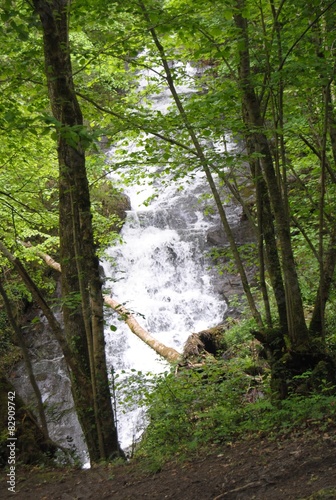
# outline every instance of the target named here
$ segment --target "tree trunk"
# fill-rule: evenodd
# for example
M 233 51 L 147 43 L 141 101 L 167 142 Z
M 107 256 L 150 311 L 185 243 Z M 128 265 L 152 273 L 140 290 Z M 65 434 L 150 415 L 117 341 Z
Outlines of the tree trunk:
M 260 163 L 266 183 L 279 237 L 282 262 L 282 271 L 284 279 L 288 334 L 292 350 L 304 350 L 307 344 L 308 332 L 304 316 L 302 300 L 291 243 L 289 219 L 287 215 L 288 211 L 285 206 L 277 181 L 269 145 L 266 135 L 263 131 L 264 127 L 260 109 L 260 105 L 252 83 L 250 77 L 249 43 L 247 21 L 239 12 L 235 17 L 235 22 L 241 36 L 241 47 L 239 51 L 239 62 L 240 84 L 243 96 L 243 117 L 247 128 L 247 132 L 256 152 L 260 155 Z M 238 0 L 237 5 L 241 13 L 244 4 L 244 0 Z
M 288 331 L 287 320 L 287 315 L 285 295 L 285 291 L 282 277 L 280 261 L 278 253 L 274 224 L 267 187 L 260 168 L 260 163 L 258 159 L 250 161 L 251 170 L 256 189 L 256 203 L 258 219 L 258 231 L 264 240 L 265 244 L 266 262 L 269 275 L 277 306 L 280 325 L 284 334 Z M 253 143 L 247 135 L 246 140 L 248 153 L 251 155 L 255 152 Z
M 43 32 L 45 64 L 50 100 L 58 134 L 60 241 L 60 251 L 62 270 L 62 288 L 63 312 L 66 337 L 70 347 L 76 354 L 81 369 L 91 381 L 91 391 L 83 391 L 76 377 L 73 377 L 73 392 L 81 422 L 88 446 L 91 460 L 106 459 L 120 453 L 111 403 L 106 365 L 103 323 L 103 303 L 97 258 L 94 247 L 88 184 L 85 166 L 85 154 L 79 133 L 83 127 L 83 118 L 74 89 L 69 48 L 68 31 L 70 1 L 66 0 L 33 0 L 34 7 L 40 18 Z
M 325 253 L 325 258 L 323 264 L 323 278 L 320 282 L 312 316 L 309 328 L 313 335 L 316 336 L 320 335 L 323 328 L 325 309 L 330 292 L 336 264 L 336 227 L 334 226 L 330 239 L 328 250 Z

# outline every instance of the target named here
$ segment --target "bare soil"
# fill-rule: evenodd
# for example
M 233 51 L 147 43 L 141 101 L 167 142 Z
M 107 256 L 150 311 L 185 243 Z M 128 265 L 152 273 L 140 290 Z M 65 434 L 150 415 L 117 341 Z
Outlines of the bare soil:
M 123 465 L 110 465 L 98 466 L 89 470 L 24 468 L 17 464 L 16 473 L 16 493 L 8 491 L 6 483 L 6 470 L 0 471 L 0 499 L 13 498 L 26 500 L 91 499 L 138 500 L 144 499 L 157 500 L 169 499 L 190 500 L 230 500 L 237 499 L 276 500 L 280 499 L 295 500 L 336 499 L 336 433 L 334 428 L 325 432 L 311 430 L 275 440 L 270 440 L 265 438 L 251 439 L 214 448 L 210 454 L 196 457 L 185 463 L 169 463 L 156 473 L 145 471 L 141 463 L 133 461 Z

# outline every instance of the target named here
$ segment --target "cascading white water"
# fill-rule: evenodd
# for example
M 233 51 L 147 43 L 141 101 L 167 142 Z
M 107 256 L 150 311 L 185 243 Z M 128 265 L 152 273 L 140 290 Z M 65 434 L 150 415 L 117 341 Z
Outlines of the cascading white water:
M 112 294 L 129 309 L 139 314 L 138 320 L 145 329 L 161 342 L 182 352 L 184 343 L 190 334 L 215 325 L 222 321 L 226 306 L 222 297 L 216 294 L 211 282 L 211 272 L 207 269 L 209 264 L 205 255 L 207 230 L 214 225 L 216 218 L 204 216 L 199 200 L 201 193 L 206 191 L 206 181 L 200 173 L 191 185 L 186 184 L 182 192 L 175 185 L 163 188 L 159 195 L 149 207 L 137 206 L 129 213 L 122 231 L 123 245 L 110 249 L 109 253 L 115 260 L 116 266 L 105 264 L 106 277 L 112 279 Z M 108 326 L 106 330 L 106 349 L 108 362 L 113 366 L 115 371 L 128 371 L 132 369 L 156 373 L 164 370 L 167 365 L 155 352 L 135 336 L 115 315 L 109 320 L 118 329 L 112 332 Z M 143 429 L 143 425 L 137 421 L 139 414 L 135 412 L 123 418 L 118 410 L 119 437 L 123 448 L 127 448 Z
M 128 310 L 139 315 L 137 319 L 148 332 L 163 343 L 182 352 L 184 343 L 190 334 L 219 324 L 223 319 L 226 307 L 223 297 L 216 293 L 207 256 L 207 231 L 219 225 L 217 215 L 205 215 L 205 206 L 209 204 L 202 196 L 210 193 L 205 177 L 201 172 L 193 173 L 192 178 L 186 178 L 178 183 L 159 180 L 157 171 L 154 186 L 150 183 L 125 190 L 131 200 L 132 207 L 122 231 L 123 244 L 110 249 L 109 253 L 116 265 L 105 263 L 104 268 L 108 286 L 117 300 L 125 304 Z M 132 370 L 156 373 L 164 371 L 167 365 L 156 353 L 133 334 L 115 313 L 110 319 L 114 332 L 106 325 L 106 352 L 109 365 L 124 377 Z M 121 416 L 120 401 L 117 411 L 119 437 L 122 448 L 128 448 L 142 433 L 144 425 L 142 413 L 136 410 Z M 161 93 L 151 97 L 152 108 L 165 114 L 172 101 L 169 91 L 162 89 Z M 188 64 L 185 69 L 185 82 L 178 87 L 178 92 L 183 94 L 194 92 L 193 78 L 197 70 Z M 138 90 L 144 90 L 150 82 L 156 81 L 160 67 L 157 72 L 143 71 Z M 128 145 L 128 154 L 144 149 L 136 140 L 132 149 Z M 148 207 L 143 201 L 156 194 Z

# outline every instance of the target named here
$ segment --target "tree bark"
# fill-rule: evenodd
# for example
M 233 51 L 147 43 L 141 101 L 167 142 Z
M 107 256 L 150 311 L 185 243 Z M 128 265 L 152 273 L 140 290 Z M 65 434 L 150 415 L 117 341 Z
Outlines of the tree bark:
M 260 236 L 265 242 L 266 263 L 276 302 L 278 311 L 279 320 L 283 333 L 288 332 L 285 292 L 282 276 L 280 261 L 277 247 L 273 216 L 266 184 L 261 171 L 259 159 L 250 160 L 251 171 L 256 188 L 256 202 L 258 221 L 258 231 Z M 254 141 L 247 135 L 246 140 L 248 153 L 252 156 L 255 151 L 254 146 Z
M 309 330 L 316 336 L 320 335 L 323 328 L 325 309 L 330 292 L 336 264 L 336 227 L 334 226 L 330 239 L 328 250 L 325 253 L 323 265 L 323 278 L 320 282 L 316 298 L 313 312 L 309 327 Z

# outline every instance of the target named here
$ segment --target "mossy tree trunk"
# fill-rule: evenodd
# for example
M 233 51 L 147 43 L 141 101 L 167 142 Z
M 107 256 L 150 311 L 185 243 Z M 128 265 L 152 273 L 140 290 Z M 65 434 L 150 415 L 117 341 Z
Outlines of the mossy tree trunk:
M 305 345 L 307 338 L 307 328 L 304 317 L 303 306 L 294 258 L 291 242 L 288 211 L 279 186 L 277 180 L 269 143 L 264 130 L 264 125 L 259 100 L 257 96 L 251 79 L 248 30 L 247 20 L 240 13 L 235 15 L 235 21 L 241 36 L 241 47 L 239 51 L 239 74 L 243 106 L 243 117 L 247 130 L 247 134 L 255 152 L 260 156 L 261 171 L 266 183 L 273 214 L 275 219 L 280 245 L 283 278 L 285 289 L 285 294 L 288 335 L 293 348 L 298 350 Z M 244 0 L 238 0 L 237 5 L 240 10 L 244 7 Z
M 77 410 L 89 450 L 91 460 L 107 459 L 120 453 L 111 403 L 106 365 L 105 352 L 103 312 L 103 300 L 99 275 L 99 263 L 95 253 L 92 225 L 88 184 L 85 165 L 85 153 L 80 133 L 84 130 L 82 113 L 75 94 L 71 64 L 68 34 L 70 1 L 66 0 L 34 0 L 33 4 L 41 22 L 43 34 L 45 66 L 50 101 L 58 135 L 60 242 L 60 252 L 62 271 L 62 302 L 66 337 L 71 349 L 76 356 L 82 371 L 87 377 L 87 383 L 84 388 L 73 374 L 73 393 Z

